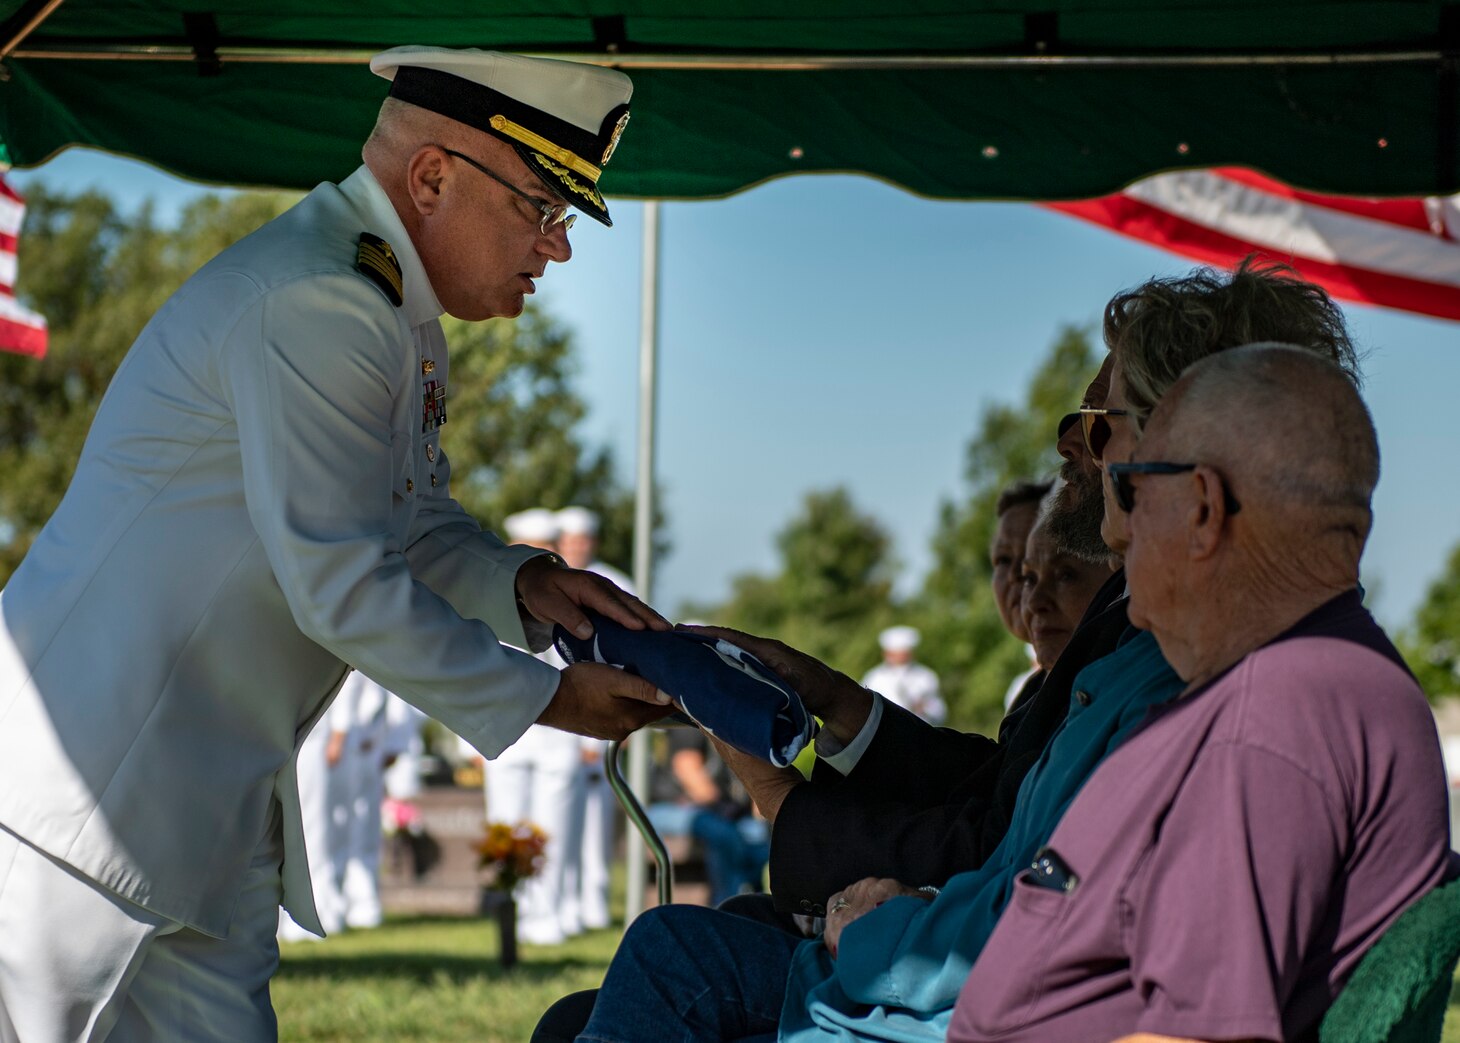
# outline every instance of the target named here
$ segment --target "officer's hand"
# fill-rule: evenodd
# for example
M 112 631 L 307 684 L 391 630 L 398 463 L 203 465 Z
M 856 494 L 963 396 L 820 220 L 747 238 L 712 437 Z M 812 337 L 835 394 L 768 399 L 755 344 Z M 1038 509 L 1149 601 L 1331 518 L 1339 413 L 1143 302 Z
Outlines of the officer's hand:
M 592 609 L 632 630 L 667 630 L 671 626 L 665 619 L 634 596 L 622 590 L 607 579 L 592 572 L 571 569 L 557 563 L 548 555 L 540 555 L 522 563 L 515 578 L 517 595 L 534 618 L 549 624 L 560 624 L 581 638 L 592 636 L 592 627 L 581 608 Z
M 832 896 L 827 905 L 826 922 L 823 939 L 832 957 L 837 957 L 842 933 L 846 927 L 867 913 L 894 897 L 909 896 L 930 900 L 932 896 L 893 879 L 869 877 L 855 883 Z
M 674 710 L 668 697 L 648 681 L 613 667 L 591 663 L 578 663 L 561 670 L 559 686 L 551 701 L 537 719 L 537 723 L 598 739 L 621 740 L 636 730 L 663 717 Z
M 679 629 L 723 639 L 751 653 L 772 669 L 799 694 L 807 710 L 821 719 L 843 745 L 851 742 L 861 730 L 871 709 L 871 694 L 853 680 L 816 659 L 778 641 L 759 637 L 722 627 L 682 625 Z

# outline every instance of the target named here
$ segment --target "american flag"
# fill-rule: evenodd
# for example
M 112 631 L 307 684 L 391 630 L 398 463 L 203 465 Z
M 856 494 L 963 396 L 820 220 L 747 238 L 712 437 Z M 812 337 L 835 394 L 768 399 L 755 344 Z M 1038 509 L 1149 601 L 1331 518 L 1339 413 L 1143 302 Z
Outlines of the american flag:
M 47 351 L 48 331 L 44 317 L 22 306 L 15 298 L 14 289 L 17 273 L 17 247 L 25 208 L 23 198 L 0 176 L 0 350 L 40 357 Z
M 1237 168 L 1215 168 L 1161 174 L 1135 182 L 1119 193 L 1090 200 L 1047 204 L 1052 208 L 1199 261 L 1230 268 L 1250 253 L 1291 264 L 1304 278 L 1322 286 L 1336 298 L 1449 319 L 1460 319 L 1460 196 L 1383 199 L 1321 195 L 1297 189 L 1253 171 Z

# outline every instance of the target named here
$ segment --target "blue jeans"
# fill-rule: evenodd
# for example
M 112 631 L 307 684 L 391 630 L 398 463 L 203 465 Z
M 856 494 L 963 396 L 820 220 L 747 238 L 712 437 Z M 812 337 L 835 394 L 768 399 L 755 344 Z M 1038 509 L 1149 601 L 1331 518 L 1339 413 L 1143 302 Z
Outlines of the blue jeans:
M 763 874 L 769 855 L 769 830 L 764 821 L 748 815 L 736 820 L 724 817 L 711 810 L 693 805 L 655 804 L 648 809 L 648 817 L 661 836 L 693 836 L 703 847 L 711 892 L 710 905 L 718 905 L 726 899 L 747 890 L 759 890 Z
M 589 1021 L 578 1039 L 581 1043 L 699 1043 L 716 1040 L 774 1043 L 793 953 L 802 940 L 780 929 L 717 910 L 672 904 L 648 910 L 630 925 L 608 970 Z

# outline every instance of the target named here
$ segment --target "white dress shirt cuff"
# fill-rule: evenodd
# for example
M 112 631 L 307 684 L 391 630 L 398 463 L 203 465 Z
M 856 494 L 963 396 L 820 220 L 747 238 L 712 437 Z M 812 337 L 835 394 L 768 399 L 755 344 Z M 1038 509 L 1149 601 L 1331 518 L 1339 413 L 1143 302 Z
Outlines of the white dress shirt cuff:
M 829 729 L 821 729 L 815 741 L 816 754 L 823 762 L 843 775 L 849 775 L 867 749 L 879 726 L 883 715 L 883 696 L 871 691 L 872 705 L 865 724 L 851 742 L 843 747 Z

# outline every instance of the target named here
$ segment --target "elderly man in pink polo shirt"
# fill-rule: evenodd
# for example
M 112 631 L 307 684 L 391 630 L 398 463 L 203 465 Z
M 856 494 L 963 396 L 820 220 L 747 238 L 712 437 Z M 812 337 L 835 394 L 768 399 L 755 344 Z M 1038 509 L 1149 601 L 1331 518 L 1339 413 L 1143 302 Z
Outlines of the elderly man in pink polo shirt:
M 1380 462 L 1373 426 L 1360 398 L 1338 368 L 1307 351 L 1261 344 L 1216 355 L 1192 367 L 1160 402 L 1129 462 L 1106 461 L 1107 494 L 1129 515 L 1131 544 L 1127 558 L 1131 622 L 1154 633 L 1167 660 L 1189 685 L 1182 696 L 1160 710 L 1092 775 L 1031 869 L 1018 878 L 1012 899 L 962 989 L 949 1034 L 951 1041 L 1284 1040 L 1313 1030 L 1362 956 L 1406 907 L 1443 879 L 1447 862 L 1445 787 L 1436 732 L 1422 692 L 1388 639 L 1363 607 L 1357 579 Z

